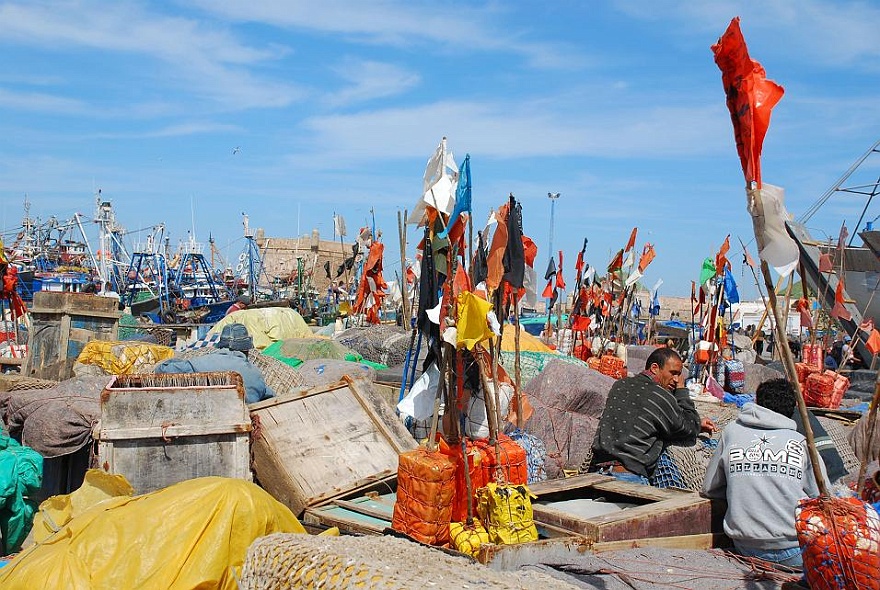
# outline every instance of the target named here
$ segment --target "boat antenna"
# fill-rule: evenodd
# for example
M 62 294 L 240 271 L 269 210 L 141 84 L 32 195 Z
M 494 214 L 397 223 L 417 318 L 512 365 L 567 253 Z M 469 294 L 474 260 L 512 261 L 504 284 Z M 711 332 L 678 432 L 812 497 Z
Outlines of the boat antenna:
M 880 140 L 878 140 L 839 178 L 837 182 L 822 195 L 797 221 L 801 224 L 805 225 L 831 197 L 835 193 L 839 191 L 845 191 L 847 190 L 840 187 L 872 153 L 880 152 Z

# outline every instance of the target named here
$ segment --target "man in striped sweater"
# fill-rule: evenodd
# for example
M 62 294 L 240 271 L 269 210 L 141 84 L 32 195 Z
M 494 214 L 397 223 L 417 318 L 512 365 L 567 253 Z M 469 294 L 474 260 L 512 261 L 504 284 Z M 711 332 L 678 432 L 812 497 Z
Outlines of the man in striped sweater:
M 682 359 L 674 349 L 660 346 L 646 360 L 645 371 L 632 377 L 618 380 L 610 390 L 594 444 L 592 466 L 604 468 L 611 473 L 630 473 L 643 478 L 651 477 L 663 449 L 670 444 L 687 446 L 695 444 L 699 432 L 714 432 L 715 424 L 708 418 L 701 419 L 694 406 L 687 389 L 678 387 L 682 371 Z

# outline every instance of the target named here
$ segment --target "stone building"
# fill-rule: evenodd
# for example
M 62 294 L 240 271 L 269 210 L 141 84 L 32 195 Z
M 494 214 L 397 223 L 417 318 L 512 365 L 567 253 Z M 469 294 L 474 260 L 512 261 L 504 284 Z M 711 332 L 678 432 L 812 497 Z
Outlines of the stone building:
M 282 284 L 286 283 L 293 287 L 297 286 L 297 271 L 300 258 L 304 270 L 303 281 L 307 283 L 311 277 L 311 286 L 321 294 L 325 293 L 332 280 L 346 280 L 350 283 L 353 279 L 353 271 L 344 272 L 336 279 L 337 270 L 346 257 L 351 257 L 353 242 L 344 242 L 322 239 L 316 229 L 297 238 L 267 237 L 261 227 L 256 232 L 254 237 L 262 257 L 265 276 L 261 278 L 261 285 L 266 287 L 266 275 L 272 281 Z M 331 279 L 327 278 L 325 266 L 329 261 Z

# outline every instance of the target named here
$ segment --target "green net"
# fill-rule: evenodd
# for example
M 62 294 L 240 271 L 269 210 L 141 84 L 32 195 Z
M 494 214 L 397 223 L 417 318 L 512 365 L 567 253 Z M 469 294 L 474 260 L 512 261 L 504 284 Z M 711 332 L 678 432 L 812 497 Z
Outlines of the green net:
M 555 353 L 551 353 L 527 351 L 520 351 L 520 365 L 521 385 L 524 387 L 536 376 L 552 361 L 557 360 L 586 368 L 588 364 L 576 358 Z M 514 378 L 516 352 L 512 351 L 501 351 L 500 358 L 500 362 L 512 379 Z

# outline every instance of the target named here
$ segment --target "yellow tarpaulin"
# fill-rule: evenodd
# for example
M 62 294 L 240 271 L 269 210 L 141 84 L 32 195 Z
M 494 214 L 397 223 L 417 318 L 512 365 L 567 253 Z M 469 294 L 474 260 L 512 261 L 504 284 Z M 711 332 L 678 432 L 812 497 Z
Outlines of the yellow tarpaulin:
M 92 340 L 86 344 L 77 359 L 79 363 L 98 366 L 106 373 L 112 375 L 124 375 L 138 373 L 141 367 L 150 367 L 174 356 L 174 350 L 167 346 L 156 344 L 133 341 L 108 341 Z
M 189 480 L 142 496 L 114 496 L 125 491 L 125 483 L 104 478 L 86 484 L 103 488 L 50 499 L 52 506 L 44 510 L 34 538 L 45 540 L 25 549 L 0 571 L 0 588 L 7 590 L 119 590 L 150 589 L 197 590 L 209 589 L 236 590 L 232 568 L 243 565 L 248 547 L 259 537 L 278 532 L 306 533 L 291 511 L 256 485 L 242 480 L 216 477 Z
M 528 333 L 525 329 L 521 328 L 520 335 L 520 351 L 553 353 L 554 351 L 534 336 Z M 515 351 L 515 337 L 516 327 L 512 324 L 505 324 L 502 337 L 502 343 L 501 347 L 502 351 L 507 351 L 511 352 Z
M 236 311 L 226 316 L 210 330 L 208 334 L 220 334 L 224 326 L 234 323 L 244 324 L 253 340 L 253 347 L 261 350 L 274 342 L 294 338 L 310 338 L 315 336 L 303 318 L 294 309 L 277 307 L 266 307 L 268 308 L 248 309 Z

